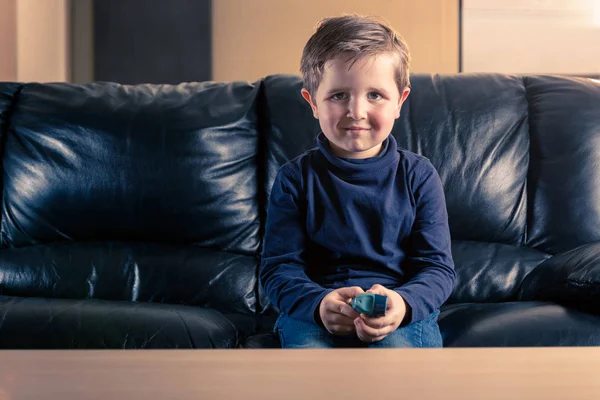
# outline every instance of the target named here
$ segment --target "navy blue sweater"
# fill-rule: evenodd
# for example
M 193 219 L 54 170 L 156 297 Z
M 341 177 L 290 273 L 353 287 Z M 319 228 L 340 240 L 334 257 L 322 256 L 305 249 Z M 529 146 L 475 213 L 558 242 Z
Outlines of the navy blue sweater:
M 389 136 L 379 156 L 364 160 L 354 160 L 339 158 L 332 153 L 325 137 L 321 132 L 317 139 L 318 146 L 281 166 L 272 188 L 268 210 L 260 274 L 260 280 L 270 300 L 283 312 L 295 319 L 318 323 L 315 313 L 323 297 L 336 288 L 358 286 L 366 290 L 376 283 L 400 293 L 412 310 L 404 324 L 424 319 L 448 298 L 454 286 L 455 274 L 451 253 L 449 227 L 443 188 L 438 174 L 428 159 L 405 150 L 399 150 L 394 136 Z

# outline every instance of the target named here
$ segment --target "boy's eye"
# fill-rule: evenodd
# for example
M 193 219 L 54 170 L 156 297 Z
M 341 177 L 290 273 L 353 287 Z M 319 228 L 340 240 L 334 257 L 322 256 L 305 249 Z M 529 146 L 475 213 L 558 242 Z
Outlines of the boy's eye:
M 371 92 L 369 93 L 368 94 L 368 98 L 371 100 L 377 100 L 382 98 L 382 97 L 379 93 L 375 92 Z
M 335 100 L 342 100 L 346 98 L 344 97 L 346 97 L 344 93 L 337 93 L 333 95 L 332 96 L 331 98 Z

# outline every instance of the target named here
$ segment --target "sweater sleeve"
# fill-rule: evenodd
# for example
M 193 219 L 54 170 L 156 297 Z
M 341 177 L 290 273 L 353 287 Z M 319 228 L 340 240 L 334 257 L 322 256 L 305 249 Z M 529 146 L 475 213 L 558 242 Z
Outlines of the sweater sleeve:
M 415 170 L 413 191 L 416 210 L 415 220 L 410 233 L 408 255 L 405 266 L 406 270 L 411 278 L 403 285 L 395 289 L 404 299 L 411 308 L 410 320 L 404 323 L 420 321 L 437 309 L 447 300 L 453 290 L 456 278 L 451 252 L 451 245 L 448 218 L 443 187 L 439 176 L 432 164 L 427 161 L 420 163 Z
M 280 169 L 273 185 L 268 206 L 263 248 L 259 278 L 271 302 L 282 312 L 295 319 L 318 324 L 316 318 L 316 311 L 323 297 L 333 290 L 324 288 L 310 279 L 306 273 L 306 266 L 304 257 L 306 248 L 305 224 L 301 204 L 303 200 L 300 190 L 300 181 L 289 163 Z

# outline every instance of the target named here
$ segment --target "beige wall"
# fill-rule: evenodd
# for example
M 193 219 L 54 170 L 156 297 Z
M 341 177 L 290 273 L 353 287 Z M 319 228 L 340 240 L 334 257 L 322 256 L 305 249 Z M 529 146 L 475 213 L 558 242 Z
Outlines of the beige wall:
M 497 0 L 464 0 L 463 5 L 463 67 L 465 72 L 496 72 L 512 74 L 600 74 L 600 1 L 580 0 L 545 2 L 534 0 L 521 0 L 517 3 Z
M 254 80 L 266 75 L 276 73 L 290 73 L 297 74 L 300 55 L 305 42 L 312 33 L 318 20 L 326 16 L 339 15 L 344 12 L 384 16 L 405 37 L 411 49 L 413 58 L 413 71 L 429 73 L 453 73 L 458 71 L 458 0 L 220 0 L 213 0 L 213 79 L 222 81 L 237 80 Z M 72 73 L 69 69 L 69 0 L 0 0 L 0 80 L 39 81 L 68 81 Z M 90 62 L 93 58 L 88 54 L 86 59 Z
M 0 81 L 16 81 L 17 75 L 16 20 L 16 0 L 0 0 Z
M 406 39 L 412 52 L 414 72 L 435 73 L 458 73 L 458 0 L 249 0 L 213 0 L 213 79 L 219 81 L 242 80 L 254 80 L 268 74 L 281 73 L 298 74 L 300 56 L 305 43 L 312 33 L 317 22 L 323 17 L 351 13 L 378 15 L 388 20 L 395 29 Z
M 69 76 L 68 63 L 68 0 L 18 0 L 16 4 L 17 24 L 17 80 L 24 82 L 36 81 L 40 82 L 67 81 Z

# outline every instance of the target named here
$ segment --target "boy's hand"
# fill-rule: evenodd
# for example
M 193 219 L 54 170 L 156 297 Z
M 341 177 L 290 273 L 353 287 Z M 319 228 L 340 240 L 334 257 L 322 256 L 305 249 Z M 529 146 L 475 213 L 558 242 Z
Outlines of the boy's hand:
M 364 292 L 362 288 L 358 287 L 347 287 L 335 290 L 324 297 L 319 306 L 319 315 L 327 331 L 334 335 L 346 335 L 355 331 L 355 325 L 354 320 L 358 318 L 359 314 L 349 305 L 350 300 Z
M 388 296 L 386 315 L 384 316 L 373 318 L 361 313 L 359 318 L 354 319 L 357 336 L 364 342 L 370 343 L 379 341 L 383 339 L 392 332 L 397 329 L 404 319 L 407 310 L 405 301 L 397 292 L 388 289 L 378 284 L 377 284 L 365 292 Z

